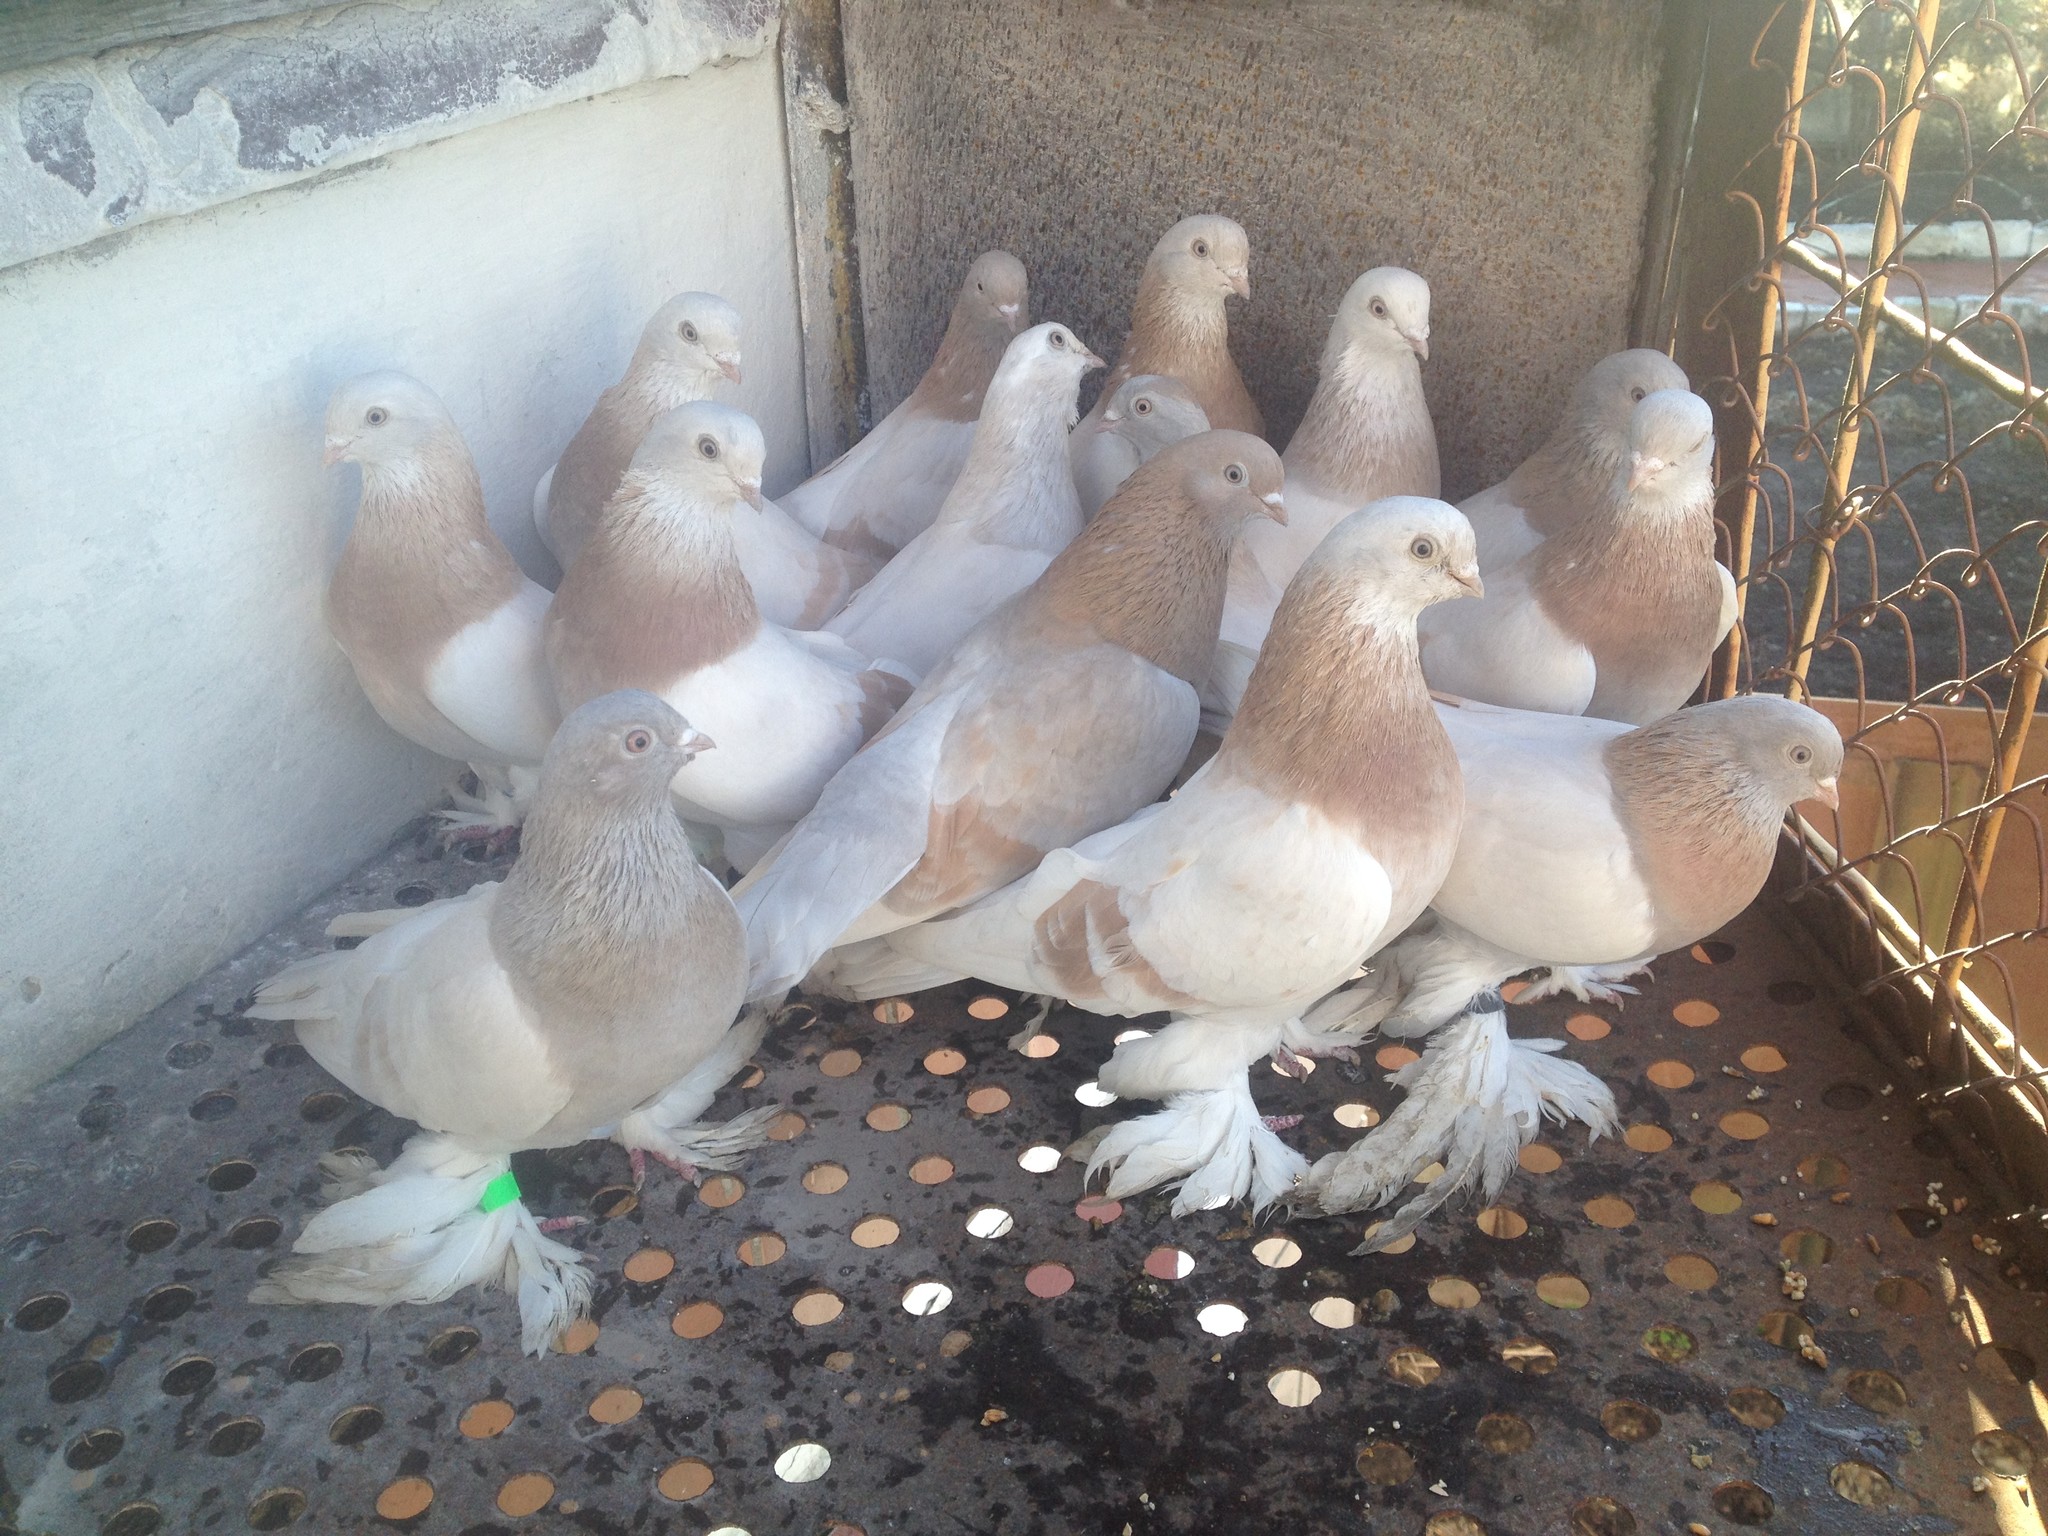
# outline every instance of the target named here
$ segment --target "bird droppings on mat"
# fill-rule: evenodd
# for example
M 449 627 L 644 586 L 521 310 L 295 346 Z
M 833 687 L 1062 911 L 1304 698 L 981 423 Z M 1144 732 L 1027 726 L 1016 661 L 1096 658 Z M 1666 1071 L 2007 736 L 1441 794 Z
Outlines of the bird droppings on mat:
M 316 1154 L 344 1145 L 391 1155 L 405 1128 L 330 1084 L 283 1031 L 236 1015 L 255 981 L 314 945 L 331 914 L 456 893 L 505 866 L 438 857 L 412 840 L 5 1116 L 0 1184 L 0 1531 L 137 1536 L 186 1530 L 844 1532 L 1327 1532 L 1982 1532 L 2019 1500 L 2048 1438 L 2035 1414 L 2042 1297 L 2006 1275 L 1995 1216 L 1914 1140 L 1909 1111 L 1838 1021 L 1765 905 L 1692 954 L 1669 956 L 1627 1008 L 1516 1007 L 1518 1034 L 1559 1035 L 1574 1016 L 1609 1026 L 1571 1052 L 1615 1087 L 1629 1134 L 1594 1145 L 1553 1130 L 1532 1146 L 1496 1208 L 1455 1205 L 1424 1224 L 1405 1253 L 1350 1256 L 1371 1217 L 1249 1222 L 1239 1207 L 1170 1220 L 1166 1195 L 1084 1200 L 1070 1146 L 1118 1111 L 1076 1099 L 1121 1025 L 1059 1010 L 1047 1023 L 1058 1054 L 1030 1057 L 1003 1046 L 1017 1000 L 963 985 L 882 1010 L 822 1003 L 792 1012 L 761 1049 L 759 1082 L 721 1095 L 716 1114 L 781 1102 L 792 1114 L 737 1173 L 631 1190 L 623 1153 L 602 1143 L 519 1159 L 535 1212 L 598 1216 L 569 1235 L 599 1277 L 592 1317 L 538 1361 L 520 1358 L 517 1306 L 495 1291 L 418 1309 L 258 1308 L 243 1299 L 314 1210 Z M 1260 1110 L 1306 1117 L 1287 1137 L 1311 1157 L 1349 1143 L 1398 1102 L 1379 1068 L 1326 1059 L 1307 1081 L 1258 1074 Z M 977 1114 L 970 1095 L 999 1082 L 1006 1108 Z M 1770 1125 L 1754 1140 L 1724 1129 L 1740 1113 Z

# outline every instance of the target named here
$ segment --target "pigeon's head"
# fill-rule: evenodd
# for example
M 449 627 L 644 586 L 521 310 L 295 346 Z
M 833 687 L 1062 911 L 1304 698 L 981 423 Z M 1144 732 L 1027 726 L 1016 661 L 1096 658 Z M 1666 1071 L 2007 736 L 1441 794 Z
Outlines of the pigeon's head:
M 1331 342 L 1346 354 L 1396 356 L 1410 351 L 1420 360 L 1429 356 L 1430 320 L 1430 290 L 1427 281 L 1414 272 L 1398 267 L 1378 267 L 1363 273 L 1346 292 L 1332 329 Z
M 720 296 L 703 292 L 683 292 L 668 300 L 648 322 L 640 341 L 643 352 L 651 354 L 678 383 L 700 389 L 719 376 L 738 384 L 741 380 L 741 320 L 738 310 Z
M 1250 251 L 1248 234 L 1237 222 L 1218 213 L 1187 217 L 1168 230 L 1155 247 L 1148 263 L 1175 288 L 1193 293 L 1233 294 L 1248 299 L 1250 294 L 1249 271 Z
M 1027 274 L 1022 261 L 1005 251 L 992 249 L 978 257 L 968 270 L 955 309 L 955 318 L 966 316 L 977 319 L 993 318 L 1006 334 L 1013 336 L 1029 325 L 1029 290 Z
M 369 468 L 396 465 L 413 459 L 432 444 L 455 431 L 453 420 L 434 391 L 410 376 L 396 371 L 380 371 L 356 377 L 338 388 L 332 396 L 325 419 L 324 463 L 357 462 Z
M 1086 347 L 1068 327 L 1056 322 L 1044 322 L 1021 333 L 1008 344 L 990 389 L 990 403 L 1021 398 L 1038 399 L 1048 395 L 1068 401 L 1070 408 L 1077 397 L 1080 380 L 1087 371 L 1105 366 L 1103 359 Z
M 759 424 L 744 412 L 716 402 L 700 401 L 676 407 L 655 420 L 634 455 L 631 468 L 640 476 L 712 506 L 726 507 L 743 500 L 759 511 L 763 506 L 761 485 L 766 446 Z
M 548 747 L 541 769 L 542 793 L 586 795 L 617 802 L 651 801 L 665 804 L 670 782 L 679 769 L 715 744 L 662 699 L 641 689 L 623 689 L 590 699 L 565 718 Z
M 1634 406 L 1629 422 L 1626 490 L 1631 494 L 1693 484 L 1710 471 L 1714 445 L 1712 410 L 1703 399 L 1686 389 L 1664 389 L 1650 393 Z
M 1344 518 L 1319 544 L 1307 563 L 1359 584 L 1361 609 L 1383 616 L 1412 616 L 1435 602 L 1483 594 L 1477 559 L 1475 533 L 1463 512 L 1433 497 L 1399 496 L 1378 500 Z
M 1176 442 L 1209 429 L 1205 411 L 1185 384 L 1175 377 L 1144 373 L 1125 380 L 1110 396 L 1100 419 L 1106 427 L 1118 428 L 1135 441 L 1164 444 Z
M 1594 365 L 1574 388 L 1570 417 L 1585 429 L 1598 434 L 1610 452 L 1619 454 L 1625 444 L 1634 408 L 1649 395 L 1664 390 L 1686 390 L 1690 384 L 1685 373 L 1673 360 L 1655 349 L 1637 348 L 1611 354 Z
M 1287 520 L 1282 494 L 1283 470 L 1278 453 L 1263 439 L 1240 430 L 1204 431 L 1165 447 L 1131 478 L 1134 484 L 1141 475 L 1150 484 L 1177 482 L 1188 501 L 1225 522 L 1232 533 L 1248 517 L 1263 516 L 1284 525 Z
M 1775 695 L 1746 695 L 1687 708 L 1646 729 L 1679 729 L 1713 741 L 1715 758 L 1732 759 L 1775 813 L 1782 813 L 1801 801 L 1815 800 L 1834 808 L 1839 806 L 1839 778 L 1844 758 L 1844 745 L 1838 730 L 1826 716 L 1805 705 Z

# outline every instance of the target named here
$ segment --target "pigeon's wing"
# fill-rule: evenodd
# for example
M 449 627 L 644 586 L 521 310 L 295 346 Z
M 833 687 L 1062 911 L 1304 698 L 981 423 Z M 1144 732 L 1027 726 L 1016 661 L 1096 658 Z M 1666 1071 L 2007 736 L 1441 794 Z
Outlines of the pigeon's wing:
M 1717 561 L 1715 567 L 1722 597 L 1715 630 L 1716 643 L 1725 638 L 1732 629 L 1739 615 L 1740 603 L 1736 581 L 1726 566 Z
M 1480 568 L 1483 578 L 1508 567 L 1542 542 L 1542 536 L 1531 525 L 1525 508 L 1519 505 L 1511 479 L 1482 491 L 1459 504 L 1474 530 Z
M 788 628 L 812 630 L 839 610 L 871 569 L 846 551 L 823 544 L 776 503 L 768 500 L 759 509 L 737 508 L 732 519 L 737 556 L 765 620 Z
M 1621 723 L 1591 718 L 1439 704 L 1438 713 L 1457 752 L 1465 783 L 1465 818 L 1452 870 L 1433 902 L 1437 911 L 1490 943 L 1536 962 L 1584 962 L 1643 954 L 1654 932 L 1654 914 L 1616 807 L 1603 756 L 1608 744 L 1630 728 Z
M 823 628 L 840 636 L 865 656 L 895 660 L 922 674 L 930 671 L 973 627 L 1038 578 L 1051 560 L 1046 552 L 984 542 L 955 527 L 936 526 L 917 536 Z
M 297 1021 L 300 1040 L 319 1063 L 354 1091 L 396 1115 L 484 1147 L 515 1148 L 552 1119 L 571 1099 L 571 1085 L 554 1067 L 533 1019 L 495 957 L 489 937 L 489 917 L 500 887 L 488 884 L 460 899 L 428 908 L 368 939 L 356 949 L 313 957 L 285 970 L 260 987 L 250 1017 Z
M 1593 656 L 1549 617 L 1528 584 L 1526 565 L 1518 565 L 1486 579 L 1485 597 L 1436 604 L 1424 610 L 1418 624 L 1422 669 L 1432 688 L 1464 697 L 1522 709 L 1577 715 L 1592 701 L 1597 679 Z
M 898 551 L 932 524 L 964 465 L 975 422 L 955 421 L 910 408 L 906 402 L 830 467 L 781 499 L 785 508 L 816 535 L 861 550 L 876 545 Z
M 426 673 L 426 697 L 450 722 L 490 750 L 501 763 L 539 763 L 558 723 L 552 684 L 546 667 L 542 636 L 551 594 L 527 580 L 516 595 L 483 620 L 468 625 L 449 640 Z

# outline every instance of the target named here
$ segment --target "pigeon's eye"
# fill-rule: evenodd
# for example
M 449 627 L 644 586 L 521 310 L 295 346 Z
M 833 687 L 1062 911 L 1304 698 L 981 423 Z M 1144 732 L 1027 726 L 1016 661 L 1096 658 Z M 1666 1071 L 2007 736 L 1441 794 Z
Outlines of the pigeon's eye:
M 1435 557 L 1437 550 L 1433 540 L 1424 536 L 1416 538 L 1411 544 L 1410 551 L 1412 556 L 1419 561 L 1429 561 Z
M 1206 239 L 1197 238 L 1193 243 L 1191 248 L 1194 255 L 1201 258 L 1207 257 L 1210 253 L 1210 246 Z
M 1054 349 L 1064 350 L 1068 343 L 1063 332 L 1054 331 L 1049 335 L 1049 345 Z
M 389 420 L 389 412 L 382 406 L 370 408 L 366 414 L 365 419 L 366 423 L 373 427 L 380 427 Z
M 720 455 L 719 443 L 712 437 L 707 435 L 699 438 L 697 442 L 697 447 L 700 454 L 705 460 L 717 460 Z
M 1133 404 L 1132 410 L 1135 415 L 1142 416 L 1150 414 L 1153 409 L 1153 405 L 1149 398 L 1139 397 Z
M 1642 386 L 1637 386 L 1631 389 L 1630 394 L 1631 401 L 1635 403 L 1639 403 L 1646 397 L 1646 391 Z
M 985 291 L 984 284 L 978 280 L 975 286 L 975 291 L 978 293 L 982 293 Z
M 1708 440 L 1708 435 L 1703 435 L 1700 439 L 1696 440 L 1694 444 L 1687 450 L 1688 456 L 1698 453 L 1706 444 Z
M 692 322 L 684 321 L 679 328 L 679 335 L 687 342 L 695 344 L 699 339 L 699 331 Z
M 1374 317 L 1384 319 L 1388 314 L 1387 306 L 1383 300 L 1375 298 L 1371 303 L 1370 309 Z
M 1804 745 L 1795 745 L 1790 750 L 1789 755 L 1793 763 L 1802 767 L 1811 763 L 1813 754 L 1810 748 Z
M 641 755 L 650 750 L 654 739 L 652 733 L 643 728 L 637 728 L 627 733 L 623 741 L 624 750 L 630 755 Z
M 1245 469 L 1241 464 L 1233 463 L 1224 470 L 1224 476 L 1227 482 L 1233 485 L 1243 485 L 1248 476 Z

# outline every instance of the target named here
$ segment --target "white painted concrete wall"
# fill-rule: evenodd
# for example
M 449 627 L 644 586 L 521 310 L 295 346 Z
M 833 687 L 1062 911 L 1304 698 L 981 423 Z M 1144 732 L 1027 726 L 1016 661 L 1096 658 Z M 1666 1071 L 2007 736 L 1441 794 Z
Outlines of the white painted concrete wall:
M 764 422 L 774 492 L 802 476 L 805 433 L 778 67 L 772 48 L 758 57 L 559 106 L 0 271 L 0 1100 L 51 1076 L 345 873 L 438 796 L 450 767 L 395 737 L 370 710 L 322 623 L 320 593 L 356 505 L 356 470 L 320 467 L 321 413 L 335 384 L 370 367 L 403 367 L 442 393 L 476 454 L 494 523 L 536 577 L 555 578 L 526 521 L 531 486 L 623 364 L 648 312 L 685 287 L 723 292 L 746 316 L 745 383 L 731 398 Z

